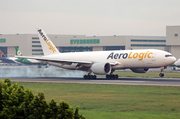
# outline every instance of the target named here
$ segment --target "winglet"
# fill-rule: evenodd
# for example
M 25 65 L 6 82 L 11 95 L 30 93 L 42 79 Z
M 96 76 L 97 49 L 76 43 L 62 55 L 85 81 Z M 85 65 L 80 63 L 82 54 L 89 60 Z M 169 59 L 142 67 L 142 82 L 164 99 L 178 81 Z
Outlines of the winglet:
M 38 28 L 37 31 L 38 31 L 38 35 L 40 40 L 44 55 L 56 54 L 60 53 L 56 47 L 48 37 L 44 31 L 42 30 L 44 29 Z

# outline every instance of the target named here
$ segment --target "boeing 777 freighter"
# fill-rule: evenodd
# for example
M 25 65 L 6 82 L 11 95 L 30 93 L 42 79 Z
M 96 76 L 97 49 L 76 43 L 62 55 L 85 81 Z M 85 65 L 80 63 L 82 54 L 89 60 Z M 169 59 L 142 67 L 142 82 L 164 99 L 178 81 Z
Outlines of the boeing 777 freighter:
M 91 75 L 91 73 L 95 74 L 106 75 L 107 80 L 108 79 L 117 79 L 119 75 L 115 75 L 112 73 L 116 70 L 123 69 L 131 69 L 133 72 L 138 73 L 146 73 L 149 69 L 150 68 L 161 68 L 161 71 L 159 75 L 161 77 L 165 76 L 164 75 L 163 70 L 169 65 L 175 62 L 176 58 L 170 53 L 165 51 L 153 49 L 130 50 L 126 50 L 106 51 L 102 51 L 82 52 L 78 52 L 60 53 L 58 50 L 46 34 L 41 28 L 38 28 L 38 33 L 43 51 L 44 52 L 44 56 L 37 57 L 23 56 L 18 56 L 18 57 L 37 60 L 41 62 L 63 68 L 73 70 L 79 70 L 88 72 L 88 75 L 84 75 L 85 80 L 86 79 L 96 79 L 96 75 Z

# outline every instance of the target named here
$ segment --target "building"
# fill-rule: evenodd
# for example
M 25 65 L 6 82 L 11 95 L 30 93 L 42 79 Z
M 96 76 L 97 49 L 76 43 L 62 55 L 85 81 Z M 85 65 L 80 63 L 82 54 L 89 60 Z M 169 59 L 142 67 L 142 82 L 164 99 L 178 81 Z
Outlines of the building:
M 167 26 L 166 29 L 166 44 L 169 48 L 170 52 L 177 58 L 180 58 L 180 26 Z
M 56 34 L 58 35 L 52 35 L 48 34 L 49 37 L 60 51 L 63 52 L 73 52 L 88 51 L 92 51 L 113 50 L 123 50 L 144 49 L 159 49 L 169 51 L 169 46 L 166 45 L 166 37 L 164 36 L 115 36 L 117 35 L 111 36 L 95 36 L 75 35 L 62 35 Z M 10 54 L 15 55 L 15 48 L 13 47 L 19 47 L 23 55 L 30 56 L 35 56 L 39 55 L 39 56 L 43 55 L 43 53 L 39 39 L 37 34 L 1 34 L 0 37 L 0 50 L 4 52 L 4 54 Z
M 72 35 L 48 34 L 49 37 L 53 42 L 59 50 L 61 52 L 74 52 L 93 51 L 114 50 L 123 50 L 144 49 L 159 49 L 167 51 L 172 53 L 176 58 L 180 58 L 180 26 L 167 26 L 166 29 L 166 36 L 115 36 L 117 35 L 111 36 L 96 36 L 76 35 Z M 39 56 L 43 55 L 43 53 L 39 39 L 37 34 L 0 34 L 0 50 L 6 54 L 11 55 L 15 55 L 15 47 L 19 47 L 23 55 L 32 56 Z

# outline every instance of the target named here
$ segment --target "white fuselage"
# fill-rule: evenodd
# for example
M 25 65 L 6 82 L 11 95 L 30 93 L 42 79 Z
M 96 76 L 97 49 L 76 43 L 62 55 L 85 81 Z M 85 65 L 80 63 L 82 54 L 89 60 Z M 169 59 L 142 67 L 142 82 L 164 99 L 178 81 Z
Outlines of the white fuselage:
M 15 62 L 16 63 L 20 63 L 15 60 L 19 58 L 13 57 L 6 57 L 9 59 Z
M 118 63 L 115 65 L 111 67 L 114 69 L 133 68 L 156 68 L 170 65 L 176 61 L 176 58 L 172 56 L 172 54 L 168 52 L 160 50 L 150 49 L 144 49 L 142 50 L 128 50 L 110 51 L 103 51 L 85 52 L 78 52 L 62 53 L 44 56 L 42 56 L 50 59 L 52 59 L 50 58 L 56 59 L 76 61 L 88 61 L 94 63 L 99 62 Z M 70 65 L 64 65 L 59 63 L 49 62 L 49 64 L 59 67 L 65 68 L 68 69 L 75 69 L 78 63 L 73 63 Z

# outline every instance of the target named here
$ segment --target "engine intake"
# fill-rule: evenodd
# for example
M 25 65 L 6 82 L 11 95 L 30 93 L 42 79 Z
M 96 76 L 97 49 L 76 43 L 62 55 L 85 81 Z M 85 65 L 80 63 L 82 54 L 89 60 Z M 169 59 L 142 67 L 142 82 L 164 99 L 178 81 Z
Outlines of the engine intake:
M 105 62 L 96 62 L 98 63 L 94 63 L 91 67 L 91 71 L 95 74 L 100 74 L 104 75 L 105 74 L 109 74 L 111 71 L 111 65 L 109 63 Z
M 131 68 L 131 70 L 135 73 L 145 73 L 150 69 L 148 68 Z

